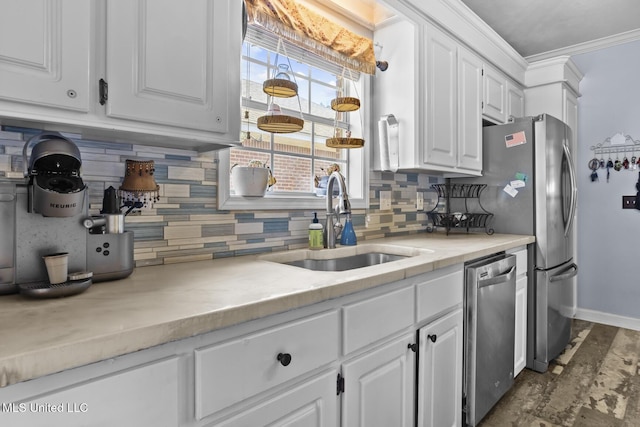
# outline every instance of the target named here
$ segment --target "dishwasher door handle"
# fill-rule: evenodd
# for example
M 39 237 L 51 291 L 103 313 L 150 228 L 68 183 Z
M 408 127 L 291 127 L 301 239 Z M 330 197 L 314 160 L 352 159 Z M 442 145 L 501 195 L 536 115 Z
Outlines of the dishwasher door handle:
M 501 274 L 497 276 L 485 279 L 478 280 L 478 288 L 495 285 L 508 282 L 508 281 L 512 280 L 515 275 L 516 267 L 512 266 L 508 272 Z

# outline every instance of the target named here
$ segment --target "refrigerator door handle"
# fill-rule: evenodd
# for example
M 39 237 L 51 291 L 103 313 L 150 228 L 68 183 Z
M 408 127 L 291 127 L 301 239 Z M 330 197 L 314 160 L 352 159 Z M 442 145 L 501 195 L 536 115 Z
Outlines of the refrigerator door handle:
M 559 274 L 550 277 L 549 280 L 550 282 L 561 281 L 571 278 L 577 275 L 578 269 L 577 264 L 573 263 L 569 266 Z
M 567 159 L 571 188 L 569 216 L 565 225 L 564 235 L 567 236 L 571 230 L 573 223 L 576 208 L 577 200 L 577 182 L 572 157 L 570 152 L 568 146 L 563 144 L 564 153 Z
M 495 285 L 508 282 L 514 277 L 516 267 L 514 266 L 509 269 L 509 271 L 503 274 L 493 277 L 485 279 L 478 280 L 478 288 Z

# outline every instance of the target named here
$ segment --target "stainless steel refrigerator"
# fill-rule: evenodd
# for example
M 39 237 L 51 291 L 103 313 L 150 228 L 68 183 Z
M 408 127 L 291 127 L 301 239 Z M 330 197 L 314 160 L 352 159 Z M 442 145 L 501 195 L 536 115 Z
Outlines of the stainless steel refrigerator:
M 574 259 L 573 227 L 576 205 L 576 181 L 571 150 L 571 129 L 563 122 L 547 114 L 517 119 L 512 123 L 483 127 L 483 177 L 452 179 L 452 182 L 488 184 L 479 199 L 483 208 L 494 214 L 492 226 L 496 233 L 536 235 L 536 243 L 529 250 L 528 317 L 527 367 L 540 372 L 546 372 L 550 361 L 557 357 L 569 342 L 571 333 L 571 321 L 576 309 L 576 284 L 577 266 Z

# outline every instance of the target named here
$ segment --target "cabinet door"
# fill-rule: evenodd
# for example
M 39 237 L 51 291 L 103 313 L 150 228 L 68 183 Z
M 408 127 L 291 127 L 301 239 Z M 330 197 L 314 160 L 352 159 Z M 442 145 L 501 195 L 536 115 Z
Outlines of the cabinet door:
M 417 149 L 417 142 L 422 139 L 418 136 L 421 120 L 417 120 L 419 97 L 419 87 L 422 85 L 418 63 L 421 56 L 419 37 L 419 27 L 407 20 L 396 17 L 383 23 L 374 31 L 374 42 L 384 47 L 384 59 L 395 66 L 389 68 L 384 72 L 377 72 L 373 77 L 373 83 L 374 124 L 373 128 L 377 135 L 375 140 L 379 141 L 379 130 L 376 122 L 382 115 L 393 114 L 398 121 L 399 142 L 400 146 L 398 155 L 400 168 L 415 168 L 420 164 L 421 158 Z M 381 166 L 379 144 L 372 144 L 374 155 L 374 170 L 379 170 Z
M 465 48 L 459 47 L 458 52 L 458 103 L 459 107 L 458 126 L 458 167 L 478 171 L 482 171 L 482 69 L 483 65 L 480 58 Z
M 527 277 L 526 274 L 516 280 L 515 311 L 515 336 L 514 359 L 514 377 L 523 370 L 526 365 L 527 322 Z
M 183 3 L 170 0 L 109 0 L 107 7 L 107 78 L 109 93 L 106 112 L 108 116 L 213 132 L 226 133 L 235 129 L 230 123 L 239 122 L 240 112 L 239 104 L 241 23 L 240 2 L 228 0 L 191 0 Z M 236 141 L 239 135 L 230 135 Z
M 426 33 L 426 78 L 427 84 L 425 98 L 427 119 L 424 125 L 425 145 L 422 160 L 425 165 L 430 164 L 455 167 L 457 163 L 457 108 L 458 104 L 457 95 L 457 43 L 452 39 L 442 32 L 432 27 L 428 27 Z
M 524 92 L 520 88 L 509 82 L 507 86 L 507 119 L 511 117 L 518 118 L 524 116 Z
M 492 67 L 485 64 L 484 68 L 483 85 L 483 114 L 487 117 L 495 120 L 499 123 L 505 123 L 507 118 L 506 99 L 506 90 L 507 80 L 500 72 Z
M 336 425 L 338 419 L 337 406 L 336 385 L 337 371 L 333 370 L 327 373 L 306 382 L 302 385 L 285 390 L 276 396 L 243 412 L 239 415 L 215 425 L 219 427 L 236 427 L 257 426 L 284 427 L 332 427 Z
M 0 98 L 8 100 L 85 112 L 89 110 L 89 85 L 91 2 L 84 0 L 42 0 L 38 1 L 10 0 L 3 0 L 0 15 Z
M 419 329 L 418 405 L 418 427 L 452 427 L 461 425 L 462 405 L 462 391 L 463 313 L 462 309 L 458 309 Z
M 414 411 L 415 353 L 407 346 L 415 342 L 415 334 L 406 334 L 350 362 L 343 364 L 344 388 L 342 411 L 342 427 L 358 427 L 362 426 L 371 427 L 409 427 L 414 425 Z

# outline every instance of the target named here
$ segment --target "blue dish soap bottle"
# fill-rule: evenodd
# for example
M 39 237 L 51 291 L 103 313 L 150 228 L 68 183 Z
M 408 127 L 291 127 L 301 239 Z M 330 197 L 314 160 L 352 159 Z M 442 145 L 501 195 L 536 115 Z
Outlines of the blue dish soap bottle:
M 357 245 L 357 240 L 356 235 L 354 230 L 350 213 L 347 213 L 346 216 L 345 224 L 342 231 L 341 237 L 340 244 L 346 246 Z

